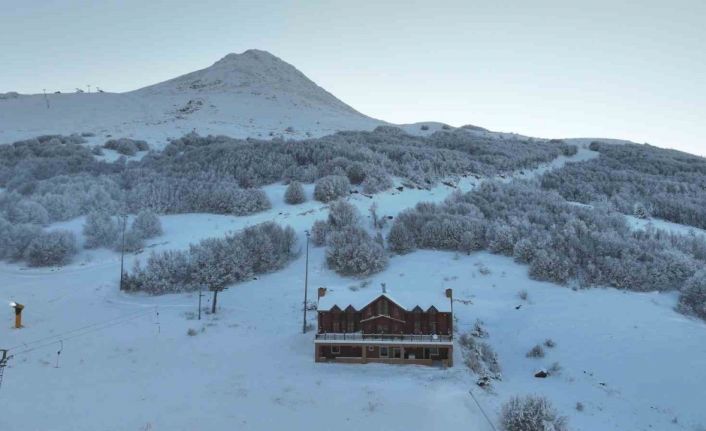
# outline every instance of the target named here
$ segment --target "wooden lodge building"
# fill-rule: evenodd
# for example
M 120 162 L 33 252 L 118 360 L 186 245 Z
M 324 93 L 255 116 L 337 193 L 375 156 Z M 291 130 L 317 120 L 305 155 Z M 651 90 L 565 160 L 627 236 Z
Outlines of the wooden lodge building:
M 405 302 L 399 301 L 387 292 L 384 287 L 382 293 L 367 295 L 346 290 L 337 291 L 319 287 L 317 308 L 318 328 L 315 338 L 315 361 L 321 362 L 364 363 L 376 362 L 380 363 L 413 364 L 453 366 L 453 322 L 452 289 L 441 290 L 425 298 L 411 297 Z

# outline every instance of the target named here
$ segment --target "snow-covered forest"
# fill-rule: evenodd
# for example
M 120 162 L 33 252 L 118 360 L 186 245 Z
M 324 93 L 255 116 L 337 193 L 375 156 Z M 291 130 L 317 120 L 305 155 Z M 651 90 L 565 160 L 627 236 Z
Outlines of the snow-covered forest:
M 585 163 L 570 163 L 560 170 L 549 172 L 542 177 L 542 187 L 557 191 L 567 200 L 596 205 L 605 205 L 624 213 L 643 218 L 654 217 L 700 228 L 706 228 L 706 159 L 688 153 L 646 145 L 593 142 L 589 148 L 600 153 L 599 157 Z
M 704 292 L 703 274 L 697 271 L 706 263 L 706 241 L 702 236 L 674 234 L 651 227 L 644 230 L 633 230 L 623 216 L 606 208 L 594 208 L 574 205 L 555 193 L 541 190 L 535 182 L 516 182 L 506 184 L 486 182 L 476 190 L 465 194 L 455 194 L 442 204 L 421 203 L 397 216 L 388 236 L 389 248 L 401 254 L 420 248 L 454 250 L 467 253 L 479 250 L 486 250 L 512 257 L 520 263 L 529 265 L 529 273 L 532 278 L 564 284 L 574 282 L 580 287 L 607 286 L 638 291 L 652 291 L 679 290 L 688 283 L 682 294 L 682 310 L 706 317 L 706 298 L 697 299 L 695 292 Z
M 211 176 L 235 179 L 241 187 L 259 186 L 279 181 L 297 180 L 308 183 L 329 175 L 346 175 L 352 184 L 361 184 L 364 190 L 373 193 L 390 187 L 390 176 L 405 178 L 412 186 L 429 187 L 444 178 L 465 175 L 493 175 L 521 169 L 530 169 L 563 155 L 575 154 L 576 147 L 560 141 L 554 141 L 513 138 L 499 139 L 468 133 L 466 129 L 442 130 L 425 137 L 410 135 L 395 127 L 381 126 L 371 132 L 349 131 L 314 139 L 296 141 L 276 139 L 267 141 L 253 139 L 239 140 L 221 136 L 202 137 L 191 134 L 170 142 L 162 153 L 156 153 L 143 159 L 143 165 L 160 172 L 183 175 L 190 175 L 206 173 Z
M 189 247 L 188 251 L 173 250 L 150 254 L 144 267 L 137 261 L 133 270 L 126 278 L 123 289 L 129 291 L 143 291 L 153 294 L 181 292 L 203 288 L 215 290 L 249 279 L 256 275 L 282 268 L 286 264 L 297 254 L 295 232 L 290 228 L 283 228 L 274 223 L 264 223 L 221 238 L 209 238 Z
M 71 234 L 41 236 L 41 227 L 53 222 L 68 220 L 94 212 L 133 214 L 146 210 L 167 214 L 202 212 L 218 214 L 248 215 L 271 208 L 267 196 L 257 187 L 282 181 L 316 182 L 315 198 L 324 202 L 348 195 L 352 185 L 359 186 L 363 193 L 375 193 L 392 187 L 394 177 L 402 177 L 408 186 L 428 188 L 445 178 L 473 175 L 494 175 L 521 169 L 529 169 L 559 156 L 575 154 L 576 148 L 563 142 L 533 141 L 514 139 L 493 140 L 469 134 L 465 130 L 437 132 L 429 137 L 414 137 L 392 127 L 380 127 L 372 132 L 343 132 L 322 138 L 299 141 L 272 140 L 268 141 L 246 140 L 190 134 L 172 141 L 162 150 L 150 151 L 147 142 L 125 138 L 107 140 L 102 147 L 88 147 L 83 136 L 43 136 L 0 146 L 0 184 L 5 190 L 0 199 L 0 257 L 15 260 L 27 258 L 32 242 L 52 243 L 52 247 L 32 247 L 33 265 L 49 265 L 68 261 L 77 248 Z M 121 157 L 110 163 L 99 158 L 104 148 L 126 155 L 144 154 L 138 159 Z M 52 250 L 53 257 L 45 259 L 36 256 L 44 250 Z

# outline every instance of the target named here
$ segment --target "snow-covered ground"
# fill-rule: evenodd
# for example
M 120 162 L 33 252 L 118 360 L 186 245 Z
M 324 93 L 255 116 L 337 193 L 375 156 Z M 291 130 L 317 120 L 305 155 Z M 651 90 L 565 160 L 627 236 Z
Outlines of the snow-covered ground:
M 16 94 L 0 98 L 0 145 L 47 134 L 86 133 L 88 145 L 102 145 L 107 139 L 124 137 L 147 140 L 154 149 L 161 149 L 169 140 L 194 131 L 202 135 L 225 135 L 237 138 L 271 139 L 277 137 L 300 139 L 323 136 L 343 130 L 370 130 L 389 123 L 369 117 L 355 110 L 313 82 L 293 66 L 266 51 L 249 50 L 239 54 L 229 54 L 209 67 L 127 93 L 53 93 L 28 95 Z M 444 123 L 430 121 L 399 125 L 406 133 L 425 136 L 444 129 Z M 532 139 L 519 134 L 464 128 L 466 132 L 488 139 Z M 566 139 L 570 142 L 586 146 L 594 139 Z
M 119 293 L 119 254 L 109 250 L 83 250 L 71 264 L 62 268 L 32 269 L 0 262 L 0 300 L 25 303 L 24 329 L 11 331 L 12 311 L 8 306 L 4 314 L 6 323 L 0 326 L 0 347 L 16 347 L 0 390 L 0 429 L 50 430 L 229 430 L 314 429 L 328 425 L 346 429 L 490 429 L 468 392 L 471 388 L 493 420 L 510 395 L 533 393 L 547 395 L 576 430 L 625 430 L 629 429 L 692 430 L 706 422 L 701 400 L 706 380 L 706 323 L 675 313 L 673 294 L 623 292 L 612 289 L 574 290 L 528 279 L 527 268 L 507 258 L 483 252 L 468 256 L 446 252 L 422 251 L 392 258 L 386 271 L 366 279 L 344 278 L 325 268 L 323 248 L 310 249 L 309 298 L 313 300 L 318 286 L 340 289 L 358 288 L 358 293 L 367 296 L 384 282 L 391 292 L 454 288 L 456 327 L 465 332 L 480 318 L 499 357 L 504 377 L 487 393 L 476 387 L 457 345 L 454 368 L 444 369 L 419 366 L 316 364 L 313 359 L 313 332 L 301 334 L 304 273 L 304 254 L 281 271 L 233 286 L 219 297 L 219 313 L 195 320 L 197 294 L 180 294 L 152 297 Z M 327 217 L 326 205 L 310 200 L 294 207 L 282 203 L 283 185 L 272 185 L 265 188 L 273 204 L 272 210 L 245 217 L 192 214 L 162 216 L 165 234 L 151 241 L 144 253 L 126 257 L 127 268 L 151 250 L 186 248 L 189 243 L 268 220 L 290 225 L 297 231 L 300 245 L 313 221 Z M 377 202 L 380 215 L 393 215 L 419 201 L 440 201 L 456 189 L 442 184 L 430 190 L 394 189 L 369 198 L 359 194 L 349 197 L 365 217 L 372 202 Z M 542 359 L 526 358 L 525 352 L 548 337 L 557 343 Z M 594 157 L 595 153 L 583 149 L 573 158 L 564 158 L 520 176 L 529 177 L 570 160 Z M 562 374 L 544 379 L 533 378 L 534 370 L 560 362 Z M 50 226 L 80 232 L 83 218 Z M 465 192 L 480 183 L 476 178 L 462 178 L 456 186 Z M 527 302 L 517 297 L 522 289 L 528 292 Z M 582 413 L 575 409 L 577 401 L 585 405 Z M 309 323 L 315 324 L 315 313 L 309 313 Z M 62 339 L 64 348 L 55 366 Z M 310 199 L 312 186 L 305 187 Z
M 384 122 L 363 115 L 339 100 L 310 80 L 294 67 L 265 51 L 250 50 L 240 54 L 229 54 L 211 66 L 167 81 L 127 93 L 88 93 L 21 95 L 12 98 L 0 99 L 0 144 L 45 134 L 95 133 L 88 139 L 90 144 L 101 144 L 108 138 L 129 137 L 148 140 L 155 149 L 165 145 L 168 138 L 176 138 L 195 130 L 201 135 L 220 134 L 240 138 L 249 137 L 267 139 L 277 136 L 299 139 L 326 135 L 341 130 L 371 130 Z
M 626 216 L 629 223 L 634 229 L 644 229 L 648 227 L 652 227 L 673 233 L 683 235 L 699 235 L 706 236 L 706 231 L 696 227 L 684 225 L 657 218 L 653 218 L 645 219 L 634 216 Z

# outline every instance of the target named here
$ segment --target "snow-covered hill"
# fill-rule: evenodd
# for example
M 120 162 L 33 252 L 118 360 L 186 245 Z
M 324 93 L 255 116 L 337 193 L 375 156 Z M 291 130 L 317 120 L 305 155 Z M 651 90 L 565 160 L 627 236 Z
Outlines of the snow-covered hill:
M 528 269 L 509 258 L 486 252 L 466 254 L 426 250 L 391 257 L 388 269 L 366 278 L 341 277 L 325 265 L 325 249 L 312 247 L 309 257 L 309 299 L 319 285 L 367 296 L 381 284 L 419 294 L 450 287 L 454 289 L 456 327 L 461 334 L 481 320 L 502 366 L 502 377 L 488 392 L 478 389 L 458 344 L 453 369 L 414 366 L 317 364 L 313 361 L 313 332 L 300 334 L 305 253 L 281 270 L 232 285 L 219 298 L 219 312 L 196 321 L 197 293 L 181 293 L 155 297 L 119 292 L 120 253 L 107 249 L 82 249 L 72 262 L 62 267 L 30 268 L 19 262 L 0 261 L 0 325 L 0 348 L 13 348 L 0 396 L 0 430 L 232 430 L 314 429 L 324 427 L 400 430 L 413 428 L 493 430 L 469 392 L 473 391 L 495 423 L 503 403 L 515 394 L 545 394 L 575 430 L 702 430 L 706 420 L 700 395 L 706 383 L 706 324 L 675 312 L 675 293 L 641 293 L 611 289 L 574 290 L 529 278 Z M 340 130 L 368 130 L 385 123 L 363 115 L 325 91 L 292 66 L 266 52 L 253 50 L 229 55 L 207 68 L 131 92 L 0 96 L 0 144 L 43 134 L 91 133 L 89 144 L 102 144 L 108 137 L 131 137 L 148 140 L 152 149 L 188 132 L 260 138 L 321 136 Z M 284 204 L 285 184 L 263 186 L 273 208 L 246 216 L 199 213 L 160 215 L 165 232 L 136 253 L 127 253 L 126 268 L 145 261 L 151 251 L 186 250 L 193 243 L 267 221 L 292 226 L 302 247 L 306 230 L 327 217 L 328 206 L 312 199 L 314 184 L 303 185 L 309 201 L 296 205 Z M 396 176 L 394 187 L 373 195 L 354 193 L 346 198 L 365 217 L 374 202 L 380 215 L 393 218 L 420 202 L 442 202 L 458 191 L 471 191 L 490 178 L 468 175 L 426 188 L 413 188 Z M 572 162 L 583 162 L 600 156 L 587 148 L 593 138 L 566 139 L 579 147 L 577 154 L 491 179 L 507 182 L 534 178 Z M 400 125 L 407 134 L 426 136 L 451 127 L 437 121 Z M 72 231 L 83 246 L 85 215 L 43 227 Z M 24 329 L 11 331 L 12 310 L 1 302 L 24 302 Z M 470 125 L 459 129 L 480 138 L 515 139 L 520 135 L 493 132 Z M 527 350 L 550 337 L 554 342 L 544 358 L 527 358 Z M 557 362 L 562 370 L 546 379 L 534 378 L 535 371 Z M 678 224 L 653 221 L 656 226 L 679 233 L 688 229 Z M 118 155 L 108 149 L 101 158 L 112 160 Z M 647 222 L 631 218 L 636 230 Z M 316 316 L 310 312 L 307 323 L 315 326 Z
M 313 332 L 301 334 L 301 307 L 305 254 L 282 270 L 231 287 L 219 297 L 220 312 L 195 320 L 197 294 L 189 293 L 153 297 L 118 292 L 120 253 L 106 249 L 83 250 L 70 266 L 49 269 L 25 268 L 15 263 L 0 263 L 1 299 L 26 303 L 24 330 L 0 329 L 0 345 L 16 347 L 0 393 L 0 408 L 23 414 L 23 429 L 84 430 L 146 430 L 242 430 L 309 429 L 320 423 L 335 423 L 342 429 L 404 430 L 414 427 L 492 431 L 468 392 L 470 388 L 494 421 L 502 403 L 514 394 L 546 394 L 570 422 L 572 430 L 694 430 L 705 422 L 698 393 L 704 384 L 704 323 L 673 311 L 677 296 L 671 293 L 638 293 L 606 289 L 573 290 L 528 278 L 527 268 L 509 258 L 480 251 L 469 256 L 451 252 L 421 251 L 391 258 L 389 269 L 367 279 L 343 278 L 325 266 L 324 248 L 310 249 L 309 294 L 319 285 L 367 296 L 383 282 L 390 288 L 422 292 L 453 287 L 457 299 L 455 311 L 459 331 L 469 331 L 478 319 L 482 320 L 501 362 L 503 378 L 489 393 L 477 388 L 458 348 L 454 368 L 442 369 L 420 366 L 316 364 L 313 359 Z M 148 244 L 147 250 L 185 249 L 189 243 L 270 220 L 294 227 L 303 245 L 305 229 L 327 216 L 327 206 L 311 199 L 314 185 L 306 185 L 307 202 L 293 207 L 282 202 L 285 185 L 275 184 L 265 187 L 274 208 L 249 216 L 190 214 L 161 216 L 165 233 Z M 374 201 L 382 215 L 394 215 L 420 201 L 442 201 L 457 188 L 439 185 L 429 190 L 394 188 L 369 198 L 357 193 L 348 199 L 363 215 Z M 570 162 L 596 156 L 583 148 L 575 157 L 563 158 L 517 177 L 526 178 Z M 549 337 L 557 344 L 541 359 L 524 357 L 529 348 Z M 545 380 L 532 377 L 536 370 L 555 363 L 561 364 L 562 372 Z M 83 217 L 50 226 L 80 233 Z M 477 187 L 482 180 L 468 177 L 455 185 L 464 192 Z M 0 429 L 16 429 L 13 416 L 0 414 Z M 146 252 L 127 256 L 127 266 L 146 257 Z M 524 301 L 517 295 L 522 289 L 530 292 Z M 7 323 L 12 319 L 9 307 L 4 315 Z M 308 314 L 309 323 L 315 325 L 316 315 Z
M 0 144 L 45 134 L 95 133 L 97 142 L 101 143 L 108 137 L 132 137 L 151 140 L 158 146 L 170 137 L 177 137 L 194 130 L 201 134 L 223 134 L 235 137 L 256 137 L 266 138 L 277 136 L 300 138 L 330 134 L 340 130 L 369 130 L 384 123 L 359 113 L 314 83 L 294 67 L 266 51 L 248 50 L 241 54 L 229 54 L 211 66 L 170 80 L 127 93 L 87 93 L 32 95 L 21 95 L 0 99 Z

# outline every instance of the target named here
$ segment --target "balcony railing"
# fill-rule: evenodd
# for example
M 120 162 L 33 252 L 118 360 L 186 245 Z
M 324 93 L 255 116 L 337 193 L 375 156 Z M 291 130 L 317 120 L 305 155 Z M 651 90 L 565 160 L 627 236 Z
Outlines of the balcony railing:
M 360 342 L 364 341 L 377 342 L 391 342 L 414 343 L 432 343 L 439 342 L 448 343 L 452 341 L 452 335 L 421 334 L 365 334 L 359 333 L 318 333 L 315 337 L 316 341 L 337 341 Z

